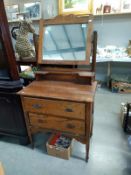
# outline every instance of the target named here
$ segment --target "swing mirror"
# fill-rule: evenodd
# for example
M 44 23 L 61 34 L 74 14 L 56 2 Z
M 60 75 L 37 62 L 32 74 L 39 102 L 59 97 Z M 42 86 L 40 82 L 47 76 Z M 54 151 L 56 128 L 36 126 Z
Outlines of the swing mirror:
M 92 24 L 92 19 L 89 18 L 89 16 L 83 17 L 78 17 L 73 15 L 69 16 L 61 16 L 57 17 L 54 19 L 46 20 L 42 20 L 40 24 L 40 32 L 39 51 L 38 56 L 39 56 L 38 60 L 39 64 L 57 64 L 57 65 L 61 64 L 66 65 L 89 64 L 90 60 L 91 46 Z

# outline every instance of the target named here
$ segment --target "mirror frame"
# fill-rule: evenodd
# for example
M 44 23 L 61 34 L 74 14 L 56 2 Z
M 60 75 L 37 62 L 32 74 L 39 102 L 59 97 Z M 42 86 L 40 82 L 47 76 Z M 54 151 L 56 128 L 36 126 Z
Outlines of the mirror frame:
M 39 38 L 38 51 L 38 64 L 46 64 L 53 65 L 51 64 L 58 65 L 89 65 L 90 63 L 90 59 L 92 47 L 92 43 L 93 25 L 92 21 L 93 19 L 93 15 L 85 15 L 81 16 L 71 15 L 64 16 L 60 15 L 52 19 L 47 19 L 45 20 L 41 19 L 40 22 Z M 44 35 L 45 27 L 51 25 L 63 25 L 65 24 L 87 24 L 87 31 L 86 48 L 86 57 L 84 61 L 72 61 L 50 60 L 43 60 L 43 49 Z

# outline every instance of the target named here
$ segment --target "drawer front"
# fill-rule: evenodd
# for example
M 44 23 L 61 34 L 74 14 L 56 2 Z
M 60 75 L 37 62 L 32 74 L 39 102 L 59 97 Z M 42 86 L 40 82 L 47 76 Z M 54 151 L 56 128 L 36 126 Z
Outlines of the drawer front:
M 58 116 L 62 116 L 69 117 L 77 119 L 85 119 L 85 104 L 83 103 L 70 102 L 66 101 L 49 100 L 45 99 L 31 98 L 24 97 L 24 106 L 26 111 L 31 112 L 47 114 L 55 115 Z
M 29 113 L 29 121 L 31 126 L 40 127 L 44 129 L 52 129 L 60 131 L 72 133 L 78 135 L 85 135 L 85 125 L 84 121 L 81 121 L 72 119 L 72 120 L 70 119 L 58 117 L 43 115 L 41 115 Z

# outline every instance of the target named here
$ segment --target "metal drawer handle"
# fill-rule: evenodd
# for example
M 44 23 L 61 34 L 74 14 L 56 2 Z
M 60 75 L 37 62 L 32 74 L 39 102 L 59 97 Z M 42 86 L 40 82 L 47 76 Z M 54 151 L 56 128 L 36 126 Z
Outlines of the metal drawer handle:
M 75 127 L 75 125 L 69 123 L 68 125 L 67 123 L 67 128 L 72 129 L 76 128 Z
M 39 104 L 33 104 L 32 107 L 36 109 L 39 109 L 43 107 Z
M 70 108 L 66 108 L 65 111 L 68 112 L 72 112 L 74 111 Z

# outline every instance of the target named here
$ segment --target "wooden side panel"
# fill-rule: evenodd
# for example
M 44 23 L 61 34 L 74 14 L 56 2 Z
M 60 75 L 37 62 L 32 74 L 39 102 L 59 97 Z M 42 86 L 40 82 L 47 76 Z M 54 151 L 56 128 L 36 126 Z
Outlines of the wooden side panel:
M 83 121 L 76 120 L 64 118 L 51 116 L 41 115 L 40 115 L 29 113 L 29 117 L 30 123 L 32 126 L 36 126 L 47 129 L 52 129 L 59 130 L 64 132 L 68 132 L 75 133 L 77 135 L 85 135 L 85 122 Z
M 92 48 L 92 70 L 90 71 L 95 72 L 96 72 L 96 59 L 97 45 L 97 33 L 95 30 L 93 34 Z
M 82 119 L 83 121 L 85 118 L 85 105 L 84 103 L 80 103 L 64 101 L 51 100 L 35 98 L 24 97 L 23 99 L 24 101 L 25 110 L 29 112 L 33 112 L 46 114 L 50 114 L 58 116 L 64 116 L 70 118 Z
M 37 52 L 38 56 L 37 54 L 38 58 L 38 64 L 41 63 L 43 55 L 42 53 L 43 51 L 43 44 L 44 38 L 43 39 L 44 35 L 45 28 L 43 27 L 44 23 L 43 20 L 40 20 L 39 27 L 39 34 L 38 47 L 38 54 Z
M 86 59 L 88 66 L 90 63 L 91 49 L 92 43 L 91 45 L 92 41 L 92 37 L 93 29 L 93 25 L 91 21 L 88 23 L 87 31 L 87 35 L 86 48 Z
M 7 56 L 9 66 L 11 77 L 14 80 L 18 80 L 19 78 L 18 72 L 17 69 L 15 57 L 12 44 L 10 35 L 8 23 L 7 19 L 4 5 L 4 1 L 2 0 L 0 0 L 0 30 L 1 34 L 0 34 L 2 38 L 5 50 L 5 53 Z

